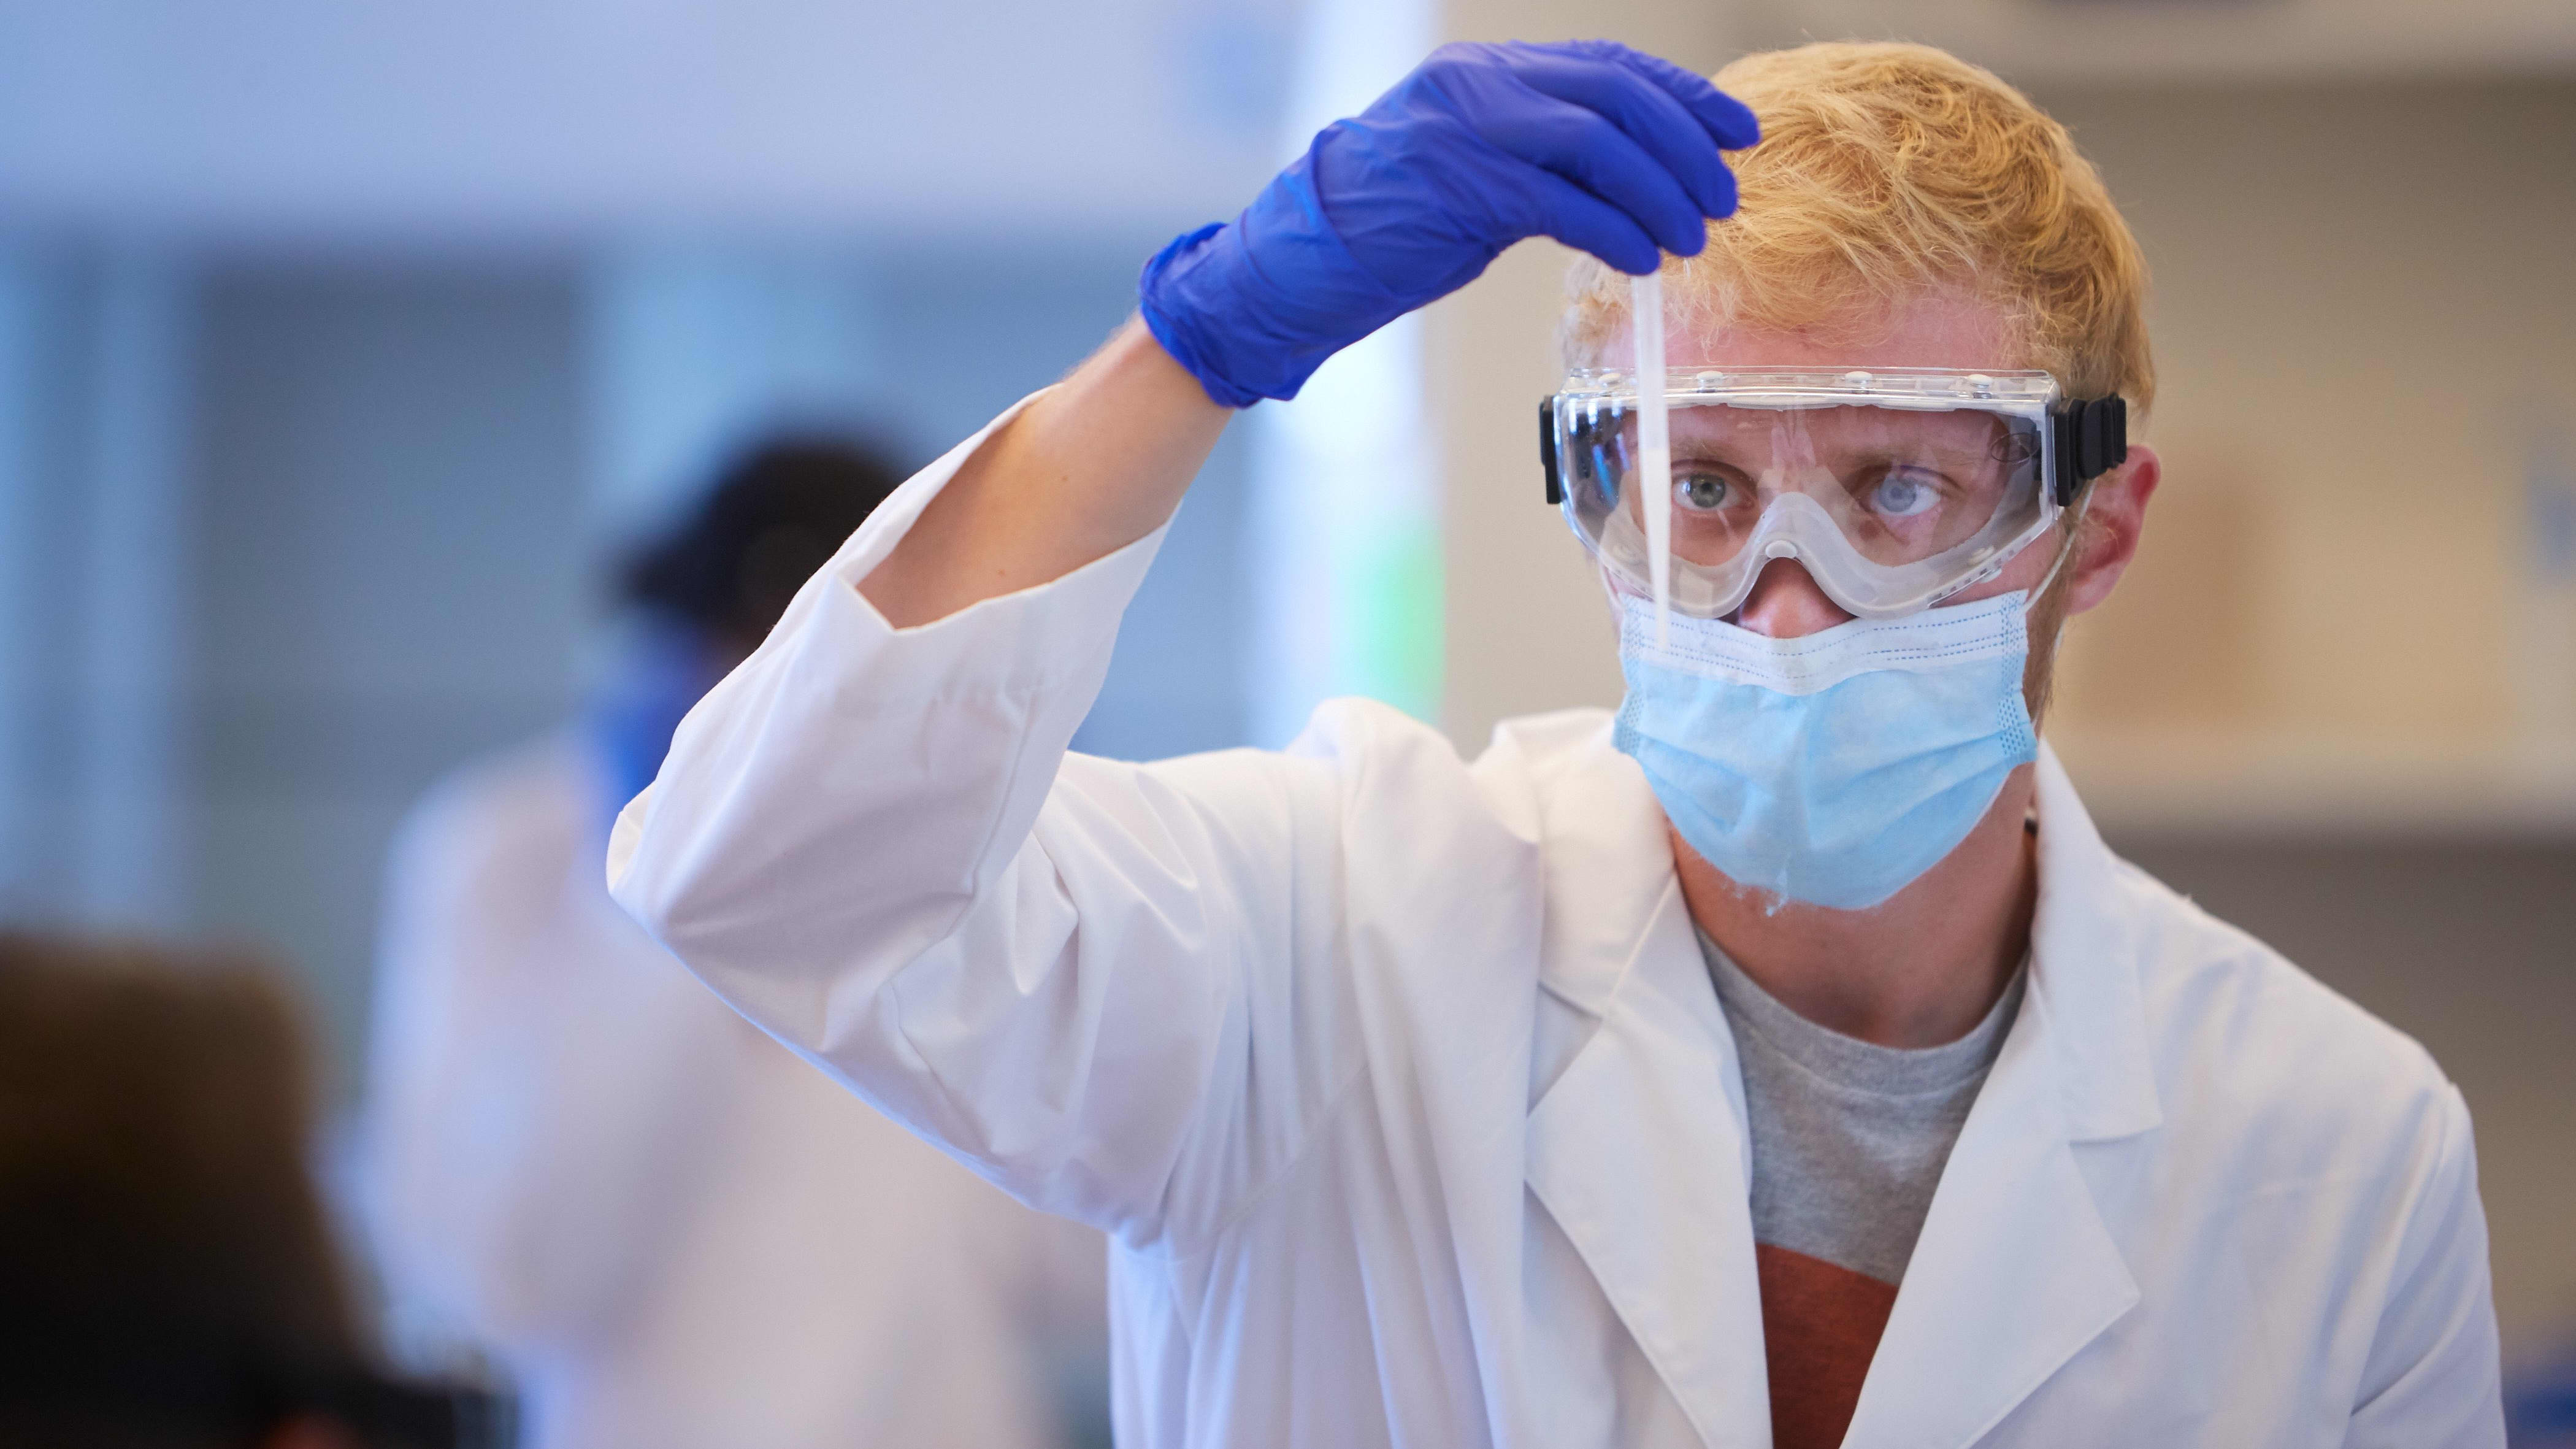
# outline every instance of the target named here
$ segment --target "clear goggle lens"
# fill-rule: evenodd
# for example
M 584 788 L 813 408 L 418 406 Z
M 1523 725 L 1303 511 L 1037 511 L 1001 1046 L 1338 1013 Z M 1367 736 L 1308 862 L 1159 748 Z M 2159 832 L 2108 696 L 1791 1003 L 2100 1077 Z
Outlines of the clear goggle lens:
M 1670 561 L 1673 608 L 1715 618 L 1738 608 L 1763 564 L 1774 558 L 1796 558 L 1836 602 L 1860 617 L 1898 616 L 1930 605 L 1996 571 L 2056 517 L 2049 475 L 2045 374 L 1999 407 L 1918 395 L 1883 398 L 1781 389 L 1738 397 L 1701 391 L 1668 391 L 1671 479 Z M 1553 404 L 1556 463 L 1567 520 L 1617 580 L 1647 595 L 1653 570 L 1639 477 L 1640 443 L 1635 397 L 1561 393 Z

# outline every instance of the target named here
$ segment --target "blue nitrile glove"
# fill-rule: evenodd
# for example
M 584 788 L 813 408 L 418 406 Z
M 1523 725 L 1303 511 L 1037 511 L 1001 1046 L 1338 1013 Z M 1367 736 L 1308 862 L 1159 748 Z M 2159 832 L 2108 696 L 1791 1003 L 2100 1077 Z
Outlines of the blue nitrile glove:
M 1399 316 L 1464 286 L 1512 243 L 1548 235 L 1634 275 L 1654 270 L 1663 251 L 1693 256 L 1705 245 L 1704 219 L 1734 212 L 1736 185 L 1719 152 L 1753 145 L 1759 130 L 1750 110 L 1680 66 L 1608 41 L 1445 45 L 1358 117 L 1334 123 L 1232 223 L 1209 226 L 1179 238 L 1146 265 L 1140 285 L 1142 315 L 1159 343 L 1227 407 L 1290 397 L 1328 356 Z

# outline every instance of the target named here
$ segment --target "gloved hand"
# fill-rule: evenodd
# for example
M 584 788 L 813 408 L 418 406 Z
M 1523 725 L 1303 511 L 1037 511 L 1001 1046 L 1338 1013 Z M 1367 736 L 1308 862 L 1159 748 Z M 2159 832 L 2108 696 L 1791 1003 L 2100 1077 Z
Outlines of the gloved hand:
M 1662 251 L 1694 256 L 1705 245 L 1704 219 L 1733 212 L 1737 189 L 1719 151 L 1752 146 L 1759 130 L 1751 111 L 1684 68 L 1608 41 L 1445 45 L 1359 116 L 1332 125 L 1235 220 L 1183 235 L 1147 264 L 1140 285 L 1142 315 L 1156 339 L 1225 406 L 1289 398 L 1331 353 L 1472 280 L 1509 245 L 1535 235 L 1550 236 L 1634 275 L 1655 270 Z

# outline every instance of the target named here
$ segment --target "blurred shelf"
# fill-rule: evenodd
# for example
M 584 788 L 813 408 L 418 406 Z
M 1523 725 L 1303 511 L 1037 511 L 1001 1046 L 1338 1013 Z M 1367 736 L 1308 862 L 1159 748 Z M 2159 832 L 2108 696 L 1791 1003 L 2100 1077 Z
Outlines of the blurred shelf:
M 2051 734 L 2051 740 L 2102 828 L 2109 833 L 2190 833 L 2497 836 L 2576 839 L 2576 739 L 2441 756 L 2421 749 L 2262 735 L 2184 735 L 2092 729 Z

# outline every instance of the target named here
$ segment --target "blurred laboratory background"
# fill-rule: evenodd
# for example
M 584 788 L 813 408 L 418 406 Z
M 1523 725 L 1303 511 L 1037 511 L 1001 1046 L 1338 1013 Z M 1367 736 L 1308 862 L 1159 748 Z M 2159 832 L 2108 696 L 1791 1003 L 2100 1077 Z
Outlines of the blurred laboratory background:
M 941 6 L 861 0 L 456 0 L 440 6 L 0 0 L 0 921 L 235 939 L 289 961 L 319 1005 L 334 1101 L 355 1110 L 367 1063 L 388 851 L 413 802 L 450 771 L 571 719 L 617 666 L 616 567 L 641 540 L 676 523 L 737 448 L 777 428 L 846 435 L 917 467 L 1076 362 L 1128 314 L 1141 261 L 1178 231 L 1232 214 L 1324 121 L 1358 108 L 1441 39 L 1610 35 L 1709 71 L 1742 50 L 1815 38 L 1919 38 L 1995 68 L 2067 123 L 2104 172 L 2154 266 L 2162 400 L 2146 431 L 2168 462 L 2141 559 L 2115 602 L 2074 625 L 2052 736 L 2116 846 L 2426 1044 L 2475 1112 L 2503 1332 L 2528 1403 L 2522 1442 L 2576 1434 L 2576 712 L 2576 5 L 2540 0 L 1134 0 Z M 1618 697 L 1607 621 L 1580 550 L 1542 498 L 1526 414 L 1551 387 L 1560 248 L 1530 243 L 1474 286 L 1334 361 L 1298 402 L 1248 414 L 1201 477 L 1136 605 L 1082 747 L 1132 758 L 1287 739 L 1318 698 L 1367 692 L 1441 723 L 1470 751 L 1504 715 Z

